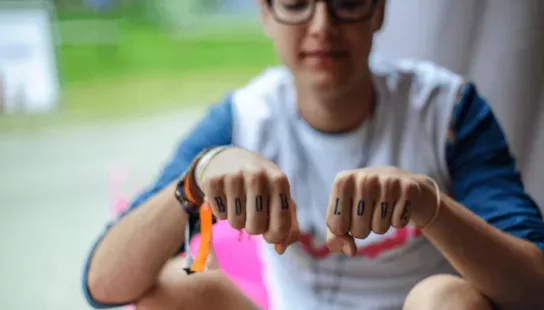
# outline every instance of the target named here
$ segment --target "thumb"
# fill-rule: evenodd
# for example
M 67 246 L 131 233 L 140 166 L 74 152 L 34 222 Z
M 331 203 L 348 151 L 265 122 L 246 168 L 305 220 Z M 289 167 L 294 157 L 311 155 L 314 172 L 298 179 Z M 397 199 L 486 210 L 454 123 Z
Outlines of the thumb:
M 327 234 L 326 243 L 328 247 L 332 252 L 337 253 L 342 253 L 350 257 L 356 256 L 357 249 L 354 238 L 348 234 L 337 236 L 339 235 L 334 235 L 327 227 Z

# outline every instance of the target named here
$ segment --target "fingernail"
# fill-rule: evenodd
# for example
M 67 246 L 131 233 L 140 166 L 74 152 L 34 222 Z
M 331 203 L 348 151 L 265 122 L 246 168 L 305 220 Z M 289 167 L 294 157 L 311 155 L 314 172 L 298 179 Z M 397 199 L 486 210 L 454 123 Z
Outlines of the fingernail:
M 274 246 L 274 248 L 277 253 L 277 254 L 281 255 L 285 252 L 286 248 L 286 245 L 283 243 L 275 243 Z
M 345 243 L 342 248 L 343 253 L 346 255 L 353 258 L 354 254 L 351 247 L 349 243 Z

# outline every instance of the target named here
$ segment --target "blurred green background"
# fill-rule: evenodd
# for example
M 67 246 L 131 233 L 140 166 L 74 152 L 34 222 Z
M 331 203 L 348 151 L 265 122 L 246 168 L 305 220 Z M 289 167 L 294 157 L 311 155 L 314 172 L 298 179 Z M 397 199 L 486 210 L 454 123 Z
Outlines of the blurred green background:
M 0 233 L 0 247 L 4 254 L 0 260 L 0 289 L 11 293 L 0 296 L 0 309 L 21 310 L 35 309 L 54 310 L 91 309 L 85 301 L 81 284 L 82 270 L 90 249 L 108 222 L 114 217 L 113 208 L 121 201 L 129 201 L 150 184 L 170 157 L 177 142 L 202 115 L 206 106 L 221 99 L 228 92 L 243 85 L 257 73 L 276 63 L 273 47 L 260 28 L 253 0 L 115 0 L 116 7 L 97 9 L 87 3 L 106 3 L 111 0 L 44 0 L 55 4 L 53 18 L 57 38 L 57 62 L 62 91 L 58 109 L 48 113 L 34 114 L 15 111 L 0 115 Z M 27 0 L 16 0 L 17 5 Z
M 56 0 L 55 5 L 56 33 L 58 37 L 58 67 L 62 90 L 62 100 L 56 113 L 41 115 L 0 115 L 0 131 L 30 130 L 73 123 L 116 120 L 120 118 L 163 112 L 192 105 L 209 104 L 220 99 L 227 92 L 242 85 L 266 67 L 276 63 L 274 52 L 269 39 L 264 36 L 254 10 L 252 1 L 247 5 L 233 5 L 230 11 L 224 4 L 230 1 L 202 0 L 198 1 L 148 0 L 101 1 L 96 0 L 89 3 L 111 3 L 115 5 L 97 9 L 81 1 L 67 0 Z

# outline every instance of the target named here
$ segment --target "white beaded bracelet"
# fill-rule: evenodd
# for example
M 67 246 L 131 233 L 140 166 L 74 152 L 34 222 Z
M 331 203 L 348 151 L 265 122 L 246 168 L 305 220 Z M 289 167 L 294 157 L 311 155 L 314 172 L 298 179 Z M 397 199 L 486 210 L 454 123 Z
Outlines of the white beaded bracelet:
M 229 148 L 231 146 L 219 146 L 213 148 L 209 150 L 201 157 L 196 166 L 195 171 L 195 179 L 197 183 L 199 186 L 203 179 L 204 173 L 211 159 L 223 151 Z

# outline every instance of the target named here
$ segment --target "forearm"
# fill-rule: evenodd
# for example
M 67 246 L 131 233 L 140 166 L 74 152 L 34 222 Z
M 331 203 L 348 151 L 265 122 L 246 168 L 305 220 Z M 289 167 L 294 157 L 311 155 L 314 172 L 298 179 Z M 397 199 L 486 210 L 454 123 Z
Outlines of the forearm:
M 97 301 L 105 303 L 122 303 L 136 300 L 154 285 L 162 268 L 169 258 L 173 256 L 184 240 L 184 232 L 187 216 L 174 196 L 175 184 L 173 183 L 158 193 L 122 219 L 108 231 L 96 249 L 91 259 L 88 276 L 88 285 L 90 293 Z
M 533 244 L 506 234 L 493 227 L 477 216 L 445 195 L 443 195 L 442 204 L 439 216 L 433 224 L 423 230 L 424 235 L 437 247 L 463 277 L 471 283 L 474 288 L 490 298 L 496 303 L 507 309 L 544 308 L 544 299 L 542 293 L 544 289 L 544 254 Z

